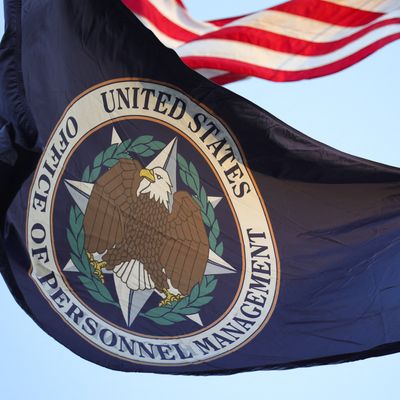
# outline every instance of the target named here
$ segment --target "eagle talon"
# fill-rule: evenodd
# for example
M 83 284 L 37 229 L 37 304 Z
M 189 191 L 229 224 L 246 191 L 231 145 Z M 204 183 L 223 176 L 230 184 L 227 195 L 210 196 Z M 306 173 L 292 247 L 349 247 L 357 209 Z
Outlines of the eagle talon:
M 93 256 L 93 254 L 91 254 L 88 252 L 86 252 L 89 260 L 89 262 L 92 267 L 94 271 L 94 275 L 103 283 L 104 283 L 104 276 L 101 270 L 107 266 L 107 263 L 104 261 L 96 261 Z
M 176 295 L 172 293 L 166 289 L 164 289 L 163 292 L 164 293 L 166 297 L 159 303 L 159 307 L 164 307 L 169 305 L 173 302 L 182 300 L 185 296 L 182 295 L 178 293 Z

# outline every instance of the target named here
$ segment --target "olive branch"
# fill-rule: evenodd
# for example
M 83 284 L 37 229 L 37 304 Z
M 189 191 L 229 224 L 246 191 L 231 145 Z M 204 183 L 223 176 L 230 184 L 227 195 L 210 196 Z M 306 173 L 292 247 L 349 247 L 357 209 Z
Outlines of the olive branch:
M 209 243 L 210 247 L 217 255 L 222 256 L 223 252 L 223 242 L 217 242 L 220 234 L 220 227 L 215 215 L 214 207 L 208 199 L 204 186 L 201 185 L 198 171 L 192 162 L 188 163 L 184 157 L 178 154 L 177 159 L 180 171 L 180 176 L 182 180 L 194 193 L 193 199 L 197 202 L 200 207 L 203 221 L 209 229 Z
M 127 158 L 131 158 L 130 153 L 135 153 L 143 157 L 149 157 L 154 155 L 156 150 L 160 150 L 166 146 L 162 141 L 154 141 L 152 135 L 143 135 L 134 140 L 129 139 L 119 144 L 114 144 L 98 154 L 93 161 L 93 167 L 87 166 L 84 171 L 82 177 L 82 181 L 93 183 L 97 180 L 100 174 L 102 167 L 112 168 L 120 159 Z
M 71 250 L 70 257 L 73 263 L 80 273 L 79 278 L 81 282 L 89 292 L 93 298 L 103 303 L 107 303 L 119 307 L 119 304 L 114 301 L 109 291 L 96 274 L 91 266 L 86 252 L 84 248 L 83 214 L 77 206 L 72 206 L 70 210 L 69 221 L 70 226 L 67 230 L 67 237 Z
M 210 294 L 215 290 L 217 283 L 217 279 L 211 275 L 209 276 L 204 276 L 200 284 L 196 284 L 192 289 L 190 294 L 181 300 L 175 301 L 165 306 L 153 308 L 145 313 L 138 314 L 160 325 L 171 325 L 186 320 L 185 316 L 199 313 L 201 307 L 209 303 L 213 298 Z

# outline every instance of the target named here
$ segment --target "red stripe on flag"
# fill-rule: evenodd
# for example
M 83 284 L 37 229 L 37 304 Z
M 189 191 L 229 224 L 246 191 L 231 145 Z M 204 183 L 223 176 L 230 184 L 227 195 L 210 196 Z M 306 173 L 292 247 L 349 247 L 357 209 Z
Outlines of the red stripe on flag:
M 318 43 L 299 39 L 255 28 L 243 26 L 226 27 L 210 33 L 201 36 L 193 41 L 219 39 L 230 40 L 255 45 L 277 51 L 291 54 L 295 54 L 307 56 L 317 56 L 326 54 L 335 51 L 377 29 L 389 25 L 400 24 L 400 18 L 394 18 L 377 22 L 345 38 L 334 41 Z
M 251 14 L 246 14 L 241 16 L 231 17 L 222 19 L 207 21 L 207 22 L 212 24 L 216 26 L 223 26 L 227 24 L 242 18 L 247 16 Z
M 186 42 L 194 39 L 198 37 L 198 35 L 183 28 L 177 25 L 167 18 L 155 7 L 150 3 L 146 1 L 126 0 L 122 0 L 126 7 L 128 7 L 132 12 L 136 14 L 144 17 L 157 27 L 160 31 L 164 33 L 168 36 L 172 38 L 177 40 Z
M 182 0 L 174 0 L 184 9 L 186 9 L 186 6 L 184 4 Z
M 379 17 L 383 15 L 383 13 L 367 11 L 363 10 L 331 3 L 321 0 L 293 0 L 270 8 L 270 10 L 280 11 L 293 14 L 336 25 L 348 27 L 355 27 L 367 24 Z
M 351 55 L 329 64 L 319 67 L 311 69 L 294 71 L 278 70 L 262 67 L 249 63 L 230 59 L 211 57 L 195 57 L 197 56 L 183 57 L 182 59 L 189 67 L 194 69 L 201 68 L 218 69 L 231 71 L 236 74 L 243 75 L 251 75 L 277 82 L 302 80 L 303 79 L 310 79 L 338 72 L 360 61 L 387 44 L 400 38 L 400 32 L 381 39 Z
M 248 78 L 247 76 L 231 73 L 225 73 L 227 74 L 216 76 L 216 77 L 209 79 L 212 81 L 220 85 L 224 85 L 230 83 L 231 83 Z

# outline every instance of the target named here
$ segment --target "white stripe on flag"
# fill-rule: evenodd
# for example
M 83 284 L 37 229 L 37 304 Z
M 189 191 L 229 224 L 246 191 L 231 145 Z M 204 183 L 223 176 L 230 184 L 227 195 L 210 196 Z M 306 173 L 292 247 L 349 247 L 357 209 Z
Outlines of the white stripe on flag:
M 200 69 L 196 69 L 196 72 L 200 73 L 200 74 L 209 79 L 215 78 L 215 77 L 224 75 L 225 74 L 229 72 L 230 71 L 227 71 L 215 69 L 199 68 Z
M 170 48 L 175 49 L 185 43 L 186 42 L 179 41 L 170 37 L 162 32 L 154 25 L 144 17 L 139 15 L 136 15 L 141 22 L 156 35 L 159 40 L 166 46 Z
M 172 22 L 184 29 L 194 33 L 198 35 L 201 35 L 216 29 L 216 27 L 210 23 L 199 21 L 194 19 L 188 14 L 186 10 L 181 7 L 175 0 L 148 0 L 148 2 L 158 9 L 159 12 Z

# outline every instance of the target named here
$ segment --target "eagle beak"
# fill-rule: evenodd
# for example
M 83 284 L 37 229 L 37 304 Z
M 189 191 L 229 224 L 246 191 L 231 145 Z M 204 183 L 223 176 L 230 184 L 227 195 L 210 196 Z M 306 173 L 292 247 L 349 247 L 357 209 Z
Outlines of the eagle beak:
M 155 182 L 155 178 L 153 170 L 146 169 L 142 169 L 140 172 L 140 177 L 146 178 L 148 181 L 152 183 Z

